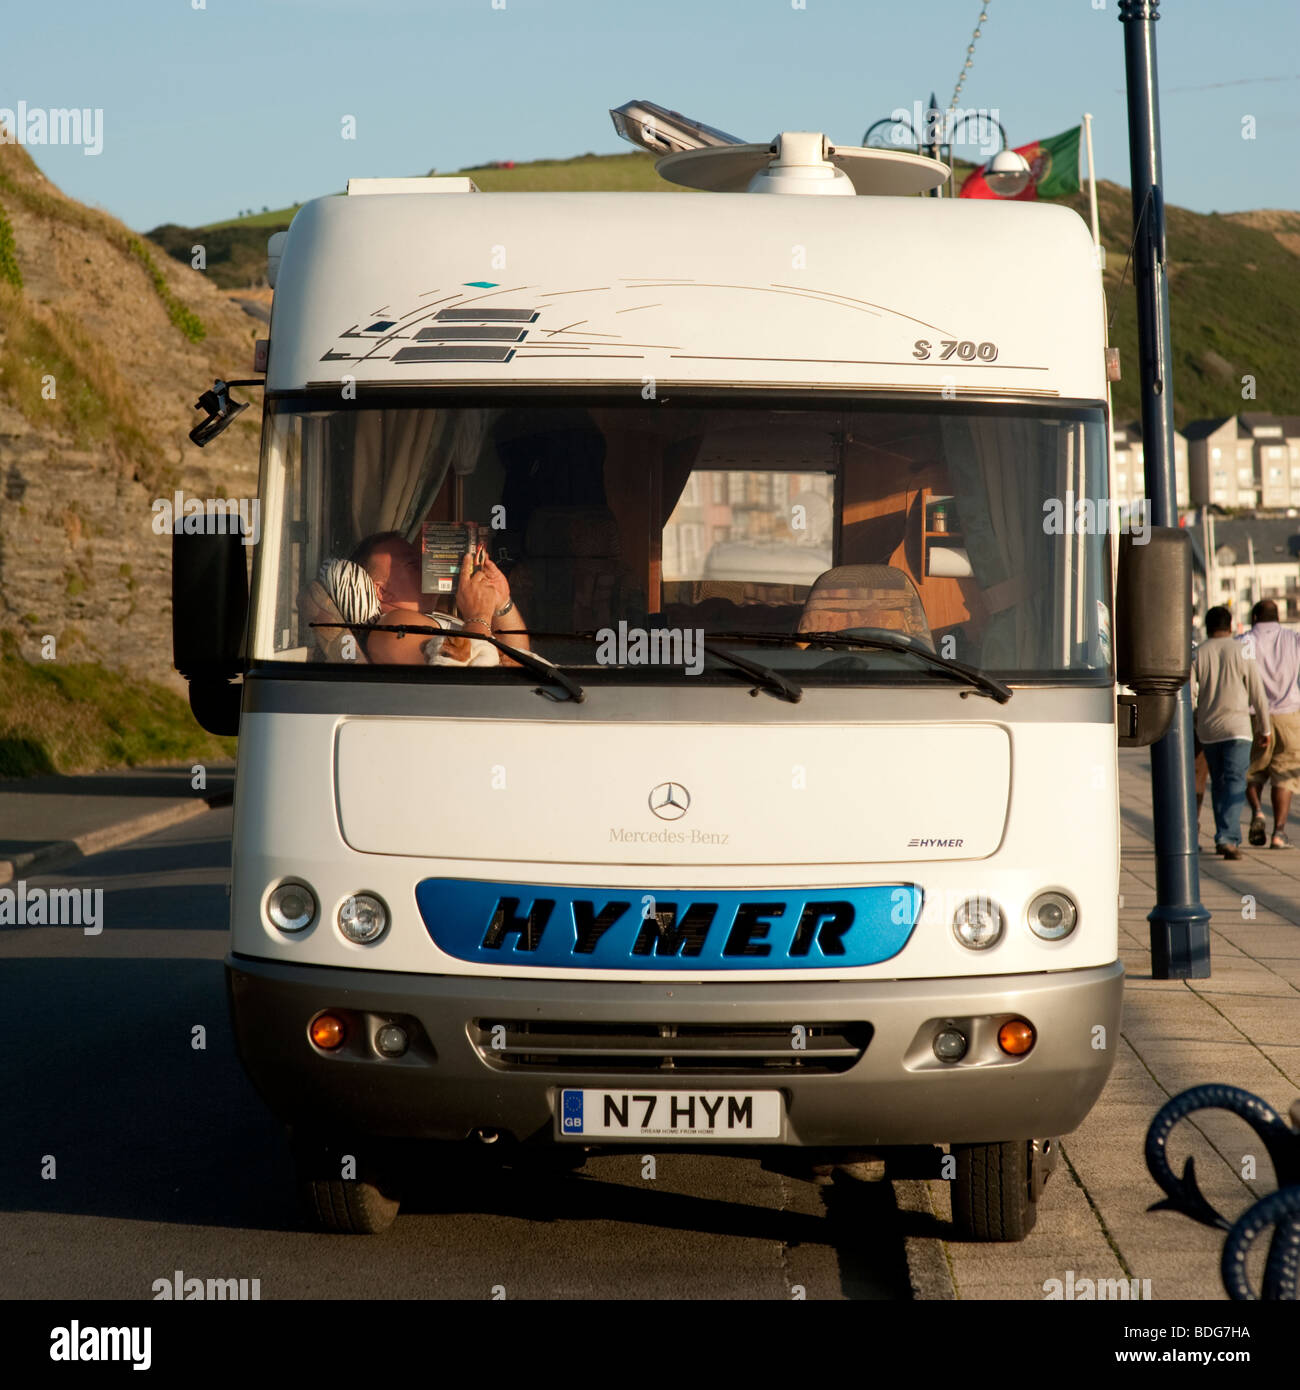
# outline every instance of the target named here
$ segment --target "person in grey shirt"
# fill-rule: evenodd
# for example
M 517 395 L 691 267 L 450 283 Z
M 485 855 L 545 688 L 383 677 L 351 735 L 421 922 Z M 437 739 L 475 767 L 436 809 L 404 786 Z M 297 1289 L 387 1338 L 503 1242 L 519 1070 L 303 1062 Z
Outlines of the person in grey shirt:
M 1226 608 L 1214 607 L 1205 615 L 1208 640 L 1195 651 L 1191 677 L 1196 714 L 1195 733 L 1204 749 L 1210 776 L 1216 851 L 1228 859 L 1241 859 L 1240 819 L 1245 799 L 1247 770 L 1251 762 L 1252 736 L 1260 747 L 1267 743 L 1271 731 L 1268 700 L 1258 666 L 1242 645 L 1232 641 L 1232 617 Z

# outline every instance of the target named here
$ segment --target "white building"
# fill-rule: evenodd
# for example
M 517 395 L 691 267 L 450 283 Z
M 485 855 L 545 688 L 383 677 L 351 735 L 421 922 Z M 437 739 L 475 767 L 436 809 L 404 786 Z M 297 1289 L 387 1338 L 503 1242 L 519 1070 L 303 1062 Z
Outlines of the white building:
M 1111 496 L 1124 510 L 1146 496 L 1144 451 L 1140 421 L 1133 421 L 1126 424 L 1115 424 L 1112 429 L 1112 479 Z M 1175 430 L 1174 443 L 1177 507 L 1181 510 L 1191 506 L 1188 441 L 1183 434 Z
M 1203 515 L 1200 529 L 1211 560 L 1207 582 L 1210 606 L 1227 606 L 1240 626 L 1249 626 L 1251 607 L 1261 599 L 1270 598 L 1277 602 L 1280 622 L 1294 625 L 1300 622 L 1300 516 L 1246 519 L 1229 519 Z
M 1247 412 L 1240 415 L 1192 422 L 1186 428 L 1190 468 L 1191 502 L 1235 509 L 1282 509 L 1300 506 L 1300 417 L 1271 415 L 1263 412 Z

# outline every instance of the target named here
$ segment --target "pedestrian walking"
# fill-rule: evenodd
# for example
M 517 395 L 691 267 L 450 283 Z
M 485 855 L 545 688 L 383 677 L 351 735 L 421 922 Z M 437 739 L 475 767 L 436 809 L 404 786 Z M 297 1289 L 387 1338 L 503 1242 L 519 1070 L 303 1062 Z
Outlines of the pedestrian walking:
M 1268 702 L 1258 664 L 1243 645 L 1231 640 L 1233 622 L 1228 609 L 1214 606 L 1206 615 L 1207 641 L 1195 649 L 1191 677 L 1196 714 L 1195 733 L 1203 747 L 1209 773 L 1215 828 L 1215 850 L 1229 860 L 1241 859 L 1240 819 L 1246 792 L 1246 776 L 1253 750 L 1264 751 L 1270 736 Z
M 1257 665 L 1268 701 L 1272 738 L 1248 768 L 1246 797 L 1252 811 L 1249 844 L 1262 847 L 1266 842 L 1266 830 L 1260 793 L 1266 780 L 1270 785 L 1273 816 L 1272 849 L 1293 848 L 1285 830 L 1293 792 L 1300 789 L 1300 632 L 1280 626 L 1276 602 L 1266 599 L 1253 605 L 1251 630 L 1236 639 Z

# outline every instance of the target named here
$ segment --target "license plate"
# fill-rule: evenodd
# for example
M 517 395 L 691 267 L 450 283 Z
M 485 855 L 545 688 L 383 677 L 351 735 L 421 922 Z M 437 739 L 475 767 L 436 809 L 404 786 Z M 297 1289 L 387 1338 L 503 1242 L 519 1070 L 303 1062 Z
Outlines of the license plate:
M 725 1092 L 564 1089 L 561 1094 L 559 1133 L 564 1137 L 630 1139 L 653 1138 L 684 1138 L 729 1141 L 759 1138 L 780 1139 L 782 1124 L 782 1099 L 779 1091 Z

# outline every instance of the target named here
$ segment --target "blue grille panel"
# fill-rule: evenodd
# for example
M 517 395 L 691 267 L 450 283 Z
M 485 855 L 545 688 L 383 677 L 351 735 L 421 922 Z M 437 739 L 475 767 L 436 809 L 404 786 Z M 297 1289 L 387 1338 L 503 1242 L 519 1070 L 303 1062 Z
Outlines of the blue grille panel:
M 506 883 L 430 878 L 416 885 L 416 903 L 433 940 L 445 953 L 462 960 L 491 965 L 680 971 L 852 967 L 880 963 L 899 953 L 908 942 L 921 909 L 922 893 L 915 884 L 893 884 L 821 890 L 677 891 L 671 892 Z

